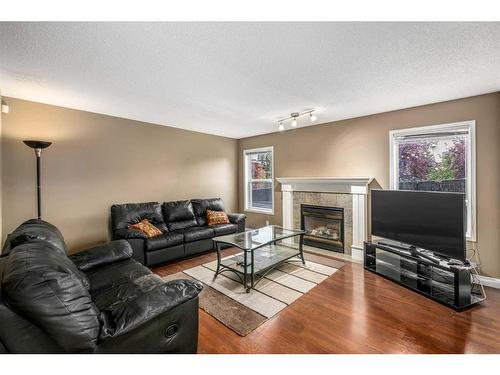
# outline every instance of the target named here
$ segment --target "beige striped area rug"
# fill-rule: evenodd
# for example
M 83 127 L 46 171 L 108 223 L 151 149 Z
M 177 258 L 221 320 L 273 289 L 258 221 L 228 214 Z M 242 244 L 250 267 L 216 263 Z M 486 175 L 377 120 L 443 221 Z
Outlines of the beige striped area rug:
M 277 314 L 306 293 L 335 273 L 344 263 L 333 259 L 306 254 L 306 265 L 299 262 L 288 262 L 281 265 L 267 274 L 249 293 L 245 292 L 238 278 L 234 273 L 226 271 L 214 278 L 217 262 L 213 261 L 185 270 L 181 273 L 167 276 L 163 279 L 187 278 L 186 276 L 200 281 L 206 286 L 200 295 L 200 307 L 214 317 L 240 335 L 245 336 L 269 319 Z

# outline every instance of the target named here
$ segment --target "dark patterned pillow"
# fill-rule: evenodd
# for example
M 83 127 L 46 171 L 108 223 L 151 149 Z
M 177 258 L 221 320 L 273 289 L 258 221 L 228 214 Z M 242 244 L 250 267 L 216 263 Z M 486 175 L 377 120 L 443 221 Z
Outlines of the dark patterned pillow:
M 128 227 L 129 230 L 137 230 L 142 232 L 145 233 L 148 238 L 150 238 L 161 235 L 162 234 L 161 230 L 160 230 L 152 224 L 146 219 L 143 219 L 143 220 L 136 224 L 130 225 Z
M 229 224 L 230 222 L 227 215 L 224 211 L 217 211 L 207 210 L 207 224 L 208 226 L 212 226 L 222 224 Z

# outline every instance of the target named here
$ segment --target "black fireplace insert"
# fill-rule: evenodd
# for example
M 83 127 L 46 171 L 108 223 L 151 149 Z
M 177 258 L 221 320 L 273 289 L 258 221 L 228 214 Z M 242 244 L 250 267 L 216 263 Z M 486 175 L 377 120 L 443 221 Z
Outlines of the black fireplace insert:
M 341 253 L 344 253 L 344 208 L 309 205 L 302 204 L 301 207 L 301 229 L 308 231 L 304 236 L 304 244 L 307 245 Z

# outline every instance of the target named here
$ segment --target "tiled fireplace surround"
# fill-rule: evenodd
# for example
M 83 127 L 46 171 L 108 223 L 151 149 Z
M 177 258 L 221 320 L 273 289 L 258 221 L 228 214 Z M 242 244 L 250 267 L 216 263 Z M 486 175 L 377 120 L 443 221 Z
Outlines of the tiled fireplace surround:
M 310 192 L 294 192 L 293 197 L 293 228 L 301 228 L 301 205 L 304 204 L 319 206 L 344 208 L 344 250 L 346 255 L 351 255 L 352 235 L 352 196 L 348 194 L 328 193 Z
M 301 204 L 305 204 L 330 207 L 344 208 L 344 250 L 346 256 L 351 256 L 353 260 L 361 261 L 363 257 L 363 243 L 367 238 L 368 227 L 367 223 L 368 213 L 367 199 L 369 187 L 372 179 L 363 177 L 343 178 L 330 177 L 316 178 L 277 178 L 280 183 L 283 197 L 283 227 L 288 228 L 300 228 Z M 329 252 L 323 249 L 322 253 Z

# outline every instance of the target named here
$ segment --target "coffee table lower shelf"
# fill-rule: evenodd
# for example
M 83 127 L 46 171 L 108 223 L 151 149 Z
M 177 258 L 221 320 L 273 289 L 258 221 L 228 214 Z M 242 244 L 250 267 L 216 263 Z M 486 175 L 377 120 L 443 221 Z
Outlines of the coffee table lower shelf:
M 236 274 L 239 278 L 247 293 L 271 271 L 279 265 L 298 257 L 298 260 L 305 264 L 302 251 L 286 246 L 275 244 L 270 244 L 257 249 L 253 251 L 247 251 L 219 260 L 216 272 L 214 279 L 221 273 L 225 271 L 230 271 Z

